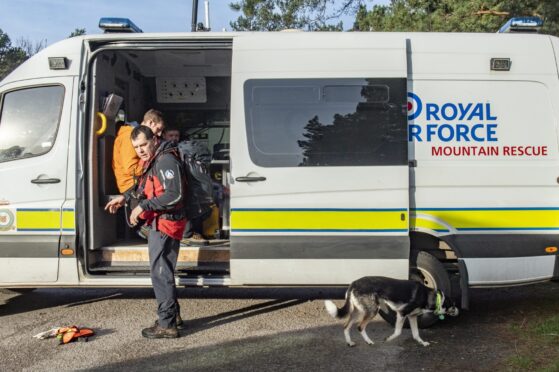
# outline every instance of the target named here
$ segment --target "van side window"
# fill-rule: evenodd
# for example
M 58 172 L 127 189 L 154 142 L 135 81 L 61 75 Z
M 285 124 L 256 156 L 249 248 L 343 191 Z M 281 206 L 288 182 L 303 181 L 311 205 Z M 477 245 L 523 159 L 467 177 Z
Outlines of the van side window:
M 244 87 L 246 124 L 250 157 L 255 164 L 264 167 L 341 166 L 407 165 L 407 103 L 406 80 L 401 78 L 372 78 L 368 79 L 331 79 L 247 80 Z
M 4 162 L 41 155 L 49 151 L 53 146 L 56 136 L 62 110 L 64 95 L 64 86 L 46 86 L 40 87 L 28 88 L 5 93 L 2 98 L 2 108 L 0 114 L 0 162 Z

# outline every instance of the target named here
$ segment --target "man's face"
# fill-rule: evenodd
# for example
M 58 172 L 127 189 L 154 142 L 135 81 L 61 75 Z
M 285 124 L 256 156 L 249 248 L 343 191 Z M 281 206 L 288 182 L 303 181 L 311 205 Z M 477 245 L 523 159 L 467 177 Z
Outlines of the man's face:
M 156 136 L 161 136 L 162 133 L 165 127 L 164 123 L 163 121 L 157 122 L 152 120 L 148 120 L 146 124 L 152 131 Z
M 153 157 L 155 153 L 156 147 L 156 143 L 155 138 L 150 139 L 152 140 L 147 140 L 145 134 L 140 133 L 136 139 L 132 139 L 132 144 L 139 158 L 145 162 L 149 161 Z
M 165 132 L 165 140 L 170 141 L 177 143 L 178 142 L 180 138 L 180 134 L 178 130 L 169 130 Z

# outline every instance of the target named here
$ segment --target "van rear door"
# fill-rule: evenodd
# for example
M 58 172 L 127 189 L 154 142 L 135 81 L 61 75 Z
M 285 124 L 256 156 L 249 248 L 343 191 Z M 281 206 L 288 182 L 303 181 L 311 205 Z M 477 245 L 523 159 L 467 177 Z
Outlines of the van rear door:
M 239 35 L 233 43 L 231 126 L 231 274 L 232 284 L 276 284 L 280 285 L 345 284 L 365 275 L 379 275 L 408 278 L 409 239 L 408 226 L 409 185 L 407 146 L 406 48 L 404 39 L 396 35 L 379 38 L 357 33 L 265 33 Z
M 0 191 L 0 284 L 37 284 L 58 281 L 59 246 L 62 233 L 74 234 L 74 210 L 63 208 L 66 196 L 66 176 L 67 172 L 71 102 L 73 83 L 73 77 L 58 77 L 41 79 L 27 80 L 6 85 L 0 91 L 1 110 L 0 115 Z

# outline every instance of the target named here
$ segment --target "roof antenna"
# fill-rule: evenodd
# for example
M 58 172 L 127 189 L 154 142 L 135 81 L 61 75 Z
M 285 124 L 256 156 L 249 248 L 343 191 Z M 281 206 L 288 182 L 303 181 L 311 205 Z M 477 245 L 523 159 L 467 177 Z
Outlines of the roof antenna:
M 210 23 L 210 13 L 209 0 L 205 0 L 205 31 L 209 31 L 211 30 Z
M 196 32 L 197 30 L 197 24 L 198 6 L 198 0 L 193 0 L 192 16 L 191 27 L 191 32 Z

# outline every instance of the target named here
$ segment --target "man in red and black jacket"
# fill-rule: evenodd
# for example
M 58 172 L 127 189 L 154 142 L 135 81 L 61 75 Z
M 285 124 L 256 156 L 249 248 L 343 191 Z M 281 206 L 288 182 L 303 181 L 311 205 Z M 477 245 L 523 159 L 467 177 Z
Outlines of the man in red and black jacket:
M 146 198 L 140 201 L 137 207 L 132 210 L 130 217 L 130 225 L 136 225 L 142 220 L 151 227 L 148 239 L 151 278 L 158 306 L 158 319 L 155 326 L 143 329 L 142 336 L 149 338 L 175 338 L 179 336 L 176 321 L 178 308 L 174 272 L 178 257 L 180 242 L 185 228 L 186 222 L 183 205 L 186 184 L 182 166 L 177 156 L 178 152 L 174 143 L 159 140 L 149 127 L 141 126 L 134 129 L 131 134 L 131 141 L 136 152 L 144 164 L 143 172 L 138 183 Z M 113 213 L 124 204 L 124 195 L 110 201 L 105 208 Z

